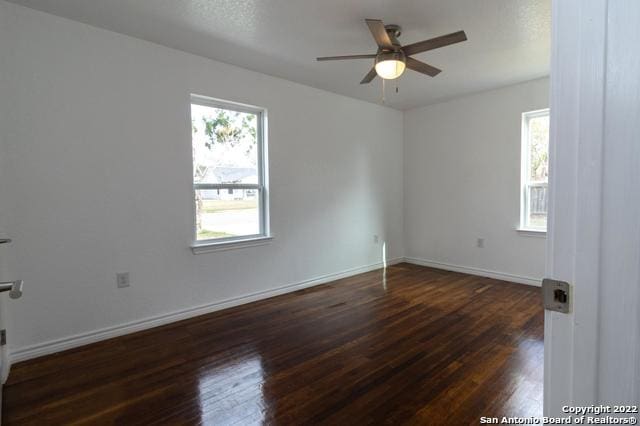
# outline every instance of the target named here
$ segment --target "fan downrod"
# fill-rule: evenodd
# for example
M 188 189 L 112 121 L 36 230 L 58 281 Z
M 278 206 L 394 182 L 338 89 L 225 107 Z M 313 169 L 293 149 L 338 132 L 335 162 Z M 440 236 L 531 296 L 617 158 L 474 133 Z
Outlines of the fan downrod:
M 396 46 L 400 47 L 401 46 L 399 41 L 398 40 L 402 33 L 402 27 L 399 25 L 391 24 L 387 24 L 389 25 L 385 25 L 385 29 L 393 45 Z

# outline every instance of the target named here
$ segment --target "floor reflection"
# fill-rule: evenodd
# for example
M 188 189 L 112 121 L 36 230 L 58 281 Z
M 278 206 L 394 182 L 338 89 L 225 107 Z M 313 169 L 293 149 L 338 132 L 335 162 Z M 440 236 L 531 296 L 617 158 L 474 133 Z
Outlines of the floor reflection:
M 510 397 L 504 405 L 503 410 L 506 415 L 522 417 L 536 417 L 542 415 L 543 402 L 542 398 L 543 392 L 543 370 L 540 368 L 543 364 L 544 348 L 543 338 L 537 339 L 533 338 L 523 340 L 519 345 L 509 368 L 511 375 L 508 386 L 514 390 Z
M 420 424 L 437 425 L 478 424 L 479 416 L 542 416 L 542 389 L 544 316 L 540 292 L 537 288 L 406 264 L 399 264 L 285 295 L 221 311 L 15 366 L 4 390 L 3 424 L 50 424 L 205 424 L 210 425 L 301 424 Z
M 386 267 L 382 272 L 382 286 L 385 291 L 388 289 L 387 284 L 387 280 Z
M 239 424 L 243 425 L 254 424 L 262 424 L 265 419 L 265 405 L 263 393 L 263 388 L 265 377 L 261 357 L 255 353 L 244 359 L 234 359 L 232 364 L 224 365 L 208 371 L 199 378 L 198 391 L 201 419 L 204 424 L 217 425 L 224 425 Z

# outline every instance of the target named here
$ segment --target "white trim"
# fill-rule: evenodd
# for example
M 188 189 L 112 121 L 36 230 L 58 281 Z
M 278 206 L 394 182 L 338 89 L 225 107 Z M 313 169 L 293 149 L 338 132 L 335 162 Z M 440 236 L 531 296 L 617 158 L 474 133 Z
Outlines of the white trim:
M 231 250 L 265 245 L 269 243 L 273 240 L 273 236 L 260 236 L 262 237 L 249 238 L 240 240 L 238 239 L 228 240 L 217 242 L 212 242 L 213 240 L 206 240 L 207 242 L 192 245 L 191 248 L 193 254 L 200 254 L 214 252 Z
M 550 164 L 546 277 L 570 282 L 573 299 L 572 312 L 565 314 L 546 310 L 544 322 L 544 417 L 563 417 L 563 407 L 613 401 L 622 403 L 622 399 L 611 398 L 600 390 L 599 372 L 609 371 L 601 362 L 601 348 L 598 341 L 602 333 L 607 334 L 599 315 L 604 298 L 600 287 L 608 281 L 607 270 L 601 268 L 607 246 L 603 244 L 602 226 L 616 216 L 603 216 L 602 188 L 604 175 L 604 126 L 605 122 L 608 16 L 609 4 L 622 3 L 605 0 L 552 0 L 552 42 L 550 107 L 552 111 L 550 125 Z M 629 280 L 618 277 L 614 282 L 618 312 L 624 311 L 625 295 L 624 286 Z M 623 74 L 618 75 L 628 91 L 633 92 L 632 80 Z M 619 254 L 636 244 L 624 246 L 630 240 L 618 242 Z M 616 181 L 617 188 L 608 188 L 610 194 L 616 194 L 621 182 Z M 632 228 L 636 222 L 619 222 Z M 608 166 L 621 167 L 612 159 Z M 618 321 L 616 325 L 617 330 L 626 322 Z M 627 207 L 634 208 L 634 203 L 628 203 Z M 626 374 L 631 375 L 633 370 L 627 369 Z M 634 45 L 630 40 L 627 49 Z M 628 104 L 633 105 L 631 96 Z
M 217 189 L 221 190 L 225 189 L 242 190 L 260 190 L 261 186 L 258 184 L 224 184 L 202 183 L 194 183 L 193 185 L 196 190 L 206 190 Z
M 140 331 L 236 306 L 292 292 L 302 289 L 319 285 L 382 268 L 384 264 L 382 261 L 371 264 L 325 275 L 272 289 L 258 292 L 169 313 L 155 316 L 123 324 L 46 342 L 18 349 L 10 352 L 10 361 L 14 363 L 50 354 L 120 336 Z M 386 261 L 386 265 L 393 265 L 402 262 L 404 258 L 396 258 Z
M 541 279 L 501 272 L 474 267 L 456 265 L 438 261 L 409 257 L 405 257 L 405 262 L 413 264 L 435 268 L 450 271 L 485 277 L 522 284 L 540 287 L 541 285 Z
M 266 108 L 200 95 L 191 93 L 188 112 L 189 134 L 190 145 L 193 151 L 192 106 L 196 105 L 239 112 L 256 115 L 257 119 L 257 164 L 258 184 L 210 184 L 193 182 L 193 169 L 191 173 L 192 179 L 192 218 L 193 222 L 192 251 L 197 254 L 194 247 L 208 245 L 215 241 L 209 240 L 198 240 L 197 230 L 196 191 L 207 188 L 216 189 L 254 189 L 258 191 L 259 216 L 259 237 L 269 238 L 270 234 L 268 160 L 268 139 L 267 112 Z M 248 237 L 253 238 L 253 236 L 228 236 L 225 241 L 243 241 Z
M 543 184 L 542 182 L 530 182 L 530 141 L 529 124 L 531 119 L 547 116 L 550 116 L 550 108 L 535 110 L 521 113 L 521 173 L 520 196 L 520 228 L 528 230 L 529 214 L 529 186 Z
M 219 109 L 225 109 L 244 113 L 255 114 L 257 115 L 263 112 L 265 108 L 253 105 L 206 96 L 192 93 L 190 97 L 192 104 L 211 107 Z
M 541 238 L 546 238 L 547 232 L 547 231 L 542 229 L 528 228 L 517 228 L 516 231 L 517 232 L 521 235 L 526 236 L 531 236 Z

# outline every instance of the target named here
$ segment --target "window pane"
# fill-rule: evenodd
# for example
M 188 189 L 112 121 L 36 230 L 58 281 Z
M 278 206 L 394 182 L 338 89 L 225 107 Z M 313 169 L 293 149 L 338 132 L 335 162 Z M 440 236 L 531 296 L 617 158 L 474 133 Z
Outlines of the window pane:
M 251 113 L 238 112 L 215 107 L 191 104 L 194 183 L 258 183 L 258 146 L 257 142 L 258 130 L 258 115 Z
M 547 223 L 547 203 L 548 187 L 546 183 L 541 184 L 532 184 L 528 186 L 528 219 L 527 227 L 536 228 L 546 229 Z
M 196 190 L 196 212 L 197 240 L 207 240 L 260 234 L 259 195 L 257 190 L 224 189 L 220 191 L 215 190 Z
M 548 163 L 549 141 L 549 115 L 530 118 L 528 126 L 529 132 L 529 153 L 530 157 L 529 168 L 529 177 L 532 182 L 548 182 Z

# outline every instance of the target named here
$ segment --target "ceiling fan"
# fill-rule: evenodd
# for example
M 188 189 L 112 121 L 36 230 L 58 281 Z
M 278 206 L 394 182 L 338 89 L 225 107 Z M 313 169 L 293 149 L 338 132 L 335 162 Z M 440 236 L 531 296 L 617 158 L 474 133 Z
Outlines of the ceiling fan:
M 364 19 L 378 46 L 378 51 L 374 54 L 369 54 L 325 57 L 318 57 L 316 61 L 323 61 L 357 59 L 375 59 L 374 65 L 359 84 L 365 84 L 370 82 L 378 75 L 384 79 L 394 79 L 400 77 L 406 68 L 434 77 L 441 72 L 441 70 L 411 57 L 412 55 L 446 46 L 467 40 L 465 32 L 461 31 L 403 46 L 399 43 L 398 38 L 401 34 L 401 27 L 397 25 L 384 25 L 381 20 L 371 19 Z

